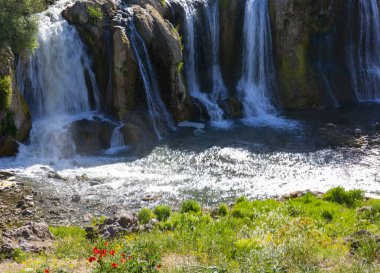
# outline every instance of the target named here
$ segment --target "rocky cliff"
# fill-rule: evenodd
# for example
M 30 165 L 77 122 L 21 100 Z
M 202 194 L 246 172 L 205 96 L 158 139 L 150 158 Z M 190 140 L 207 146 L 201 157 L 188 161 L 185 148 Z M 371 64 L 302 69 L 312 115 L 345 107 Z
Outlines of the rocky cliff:
M 27 139 L 31 126 L 31 119 L 28 107 L 23 99 L 17 86 L 16 81 L 14 62 L 14 56 L 10 50 L 0 51 L 0 156 L 12 156 L 16 154 L 18 150 L 18 145 L 17 141 L 21 142 Z

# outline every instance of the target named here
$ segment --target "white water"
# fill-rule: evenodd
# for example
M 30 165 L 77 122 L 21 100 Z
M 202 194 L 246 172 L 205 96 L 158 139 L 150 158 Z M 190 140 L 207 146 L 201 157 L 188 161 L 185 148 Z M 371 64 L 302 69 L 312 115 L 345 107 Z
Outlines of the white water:
M 178 3 L 183 7 L 185 14 L 185 66 L 185 72 L 189 90 L 191 96 L 199 101 L 206 109 L 212 125 L 216 127 L 224 128 L 228 128 L 231 126 L 231 122 L 224 119 L 225 113 L 217 103 L 228 97 L 227 91 L 221 75 L 219 61 L 219 14 L 218 1 L 213 0 L 212 2 L 206 0 L 202 1 L 198 1 L 206 8 L 207 21 L 206 24 L 211 37 L 212 51 L 212 77 L 213 86 L 210 94 L 202 91 L 197 73 L 196 54 L 197 49 L 196 44 L 197 35 L 196 30 L 196 21 L 199 17 L 198 11 L 195 7 L 195 0 L 170 0 Z
M 360 101 L 380 100 L 380 56 L 379 52 L 380 44 L 380 21 L 378 1 L 376 0 L 349 0 L 347 3 L 348 10 L 347 31 L 350 41 L 348 41 L 347 56 L 352 82 L 357 98 Z
M 39 47 L 33 55 L 27 60 L 21 60 L 17 66 L 18 83 L 31 111 L 33 120 L 33 128 L 30 134 L 30 145 L 21 147 L 18 158 L 23 159 L 33 157 L 43 160 L 57 160 L 75 156 L 75 147 L 67 128 L 70 123 L 80 118 L 92 117 L 89 91 L 86 84 L 86 72 L 92 83 L 95 108 L 99 108 L 99 99 L 97 87 L 94 75 L 91 69 L 91 62 L 80 39 L 75 27 L 69 25 L 63 18 L 61 14 L 62 10 L 76 1 L 61 0 L 39 15 Z
M 126 9 L 128 18 L 124 19 L 126 26 L 127 35 L 130 41 L 136 59 L 138 64 L 140 74 L 144 84 L 149 114 L 151 118 L 154 130 L 160 140 L 168 129 L 172 131 L 176 129 L 174 122 L 171 115 L 168 111 L 160 95 L 160 92 L 157 80 L 150 58 L 147 48 L 144 41 L 137 31 L 133 22 L 133 9 Z M 122 18 L 118 19 L 122 21 Z
M 124 126 L 124 124 L 120 124 L 122 125 L 116 127 L 113 132 L 111 139 L 111 144 L 109 149 L 105 151 L 105 154 L 110 155 L 114 155 L 119 154 L 122 152 L 124 152 L 130 150 L 131 148 L 130 146 L 125 144 L 124 136 L 121 130 Z
M 274 103 L 273 94 L 275 86 L 275 75 L 272 56 L 272 43 L 267 0 L 247 0 L 245 9 L 244 32 L 243 65 L 242 76 L 237 87 L 244 109 L 245 123 L 250 124 L 265 125 L 265 124 L 281 126 L 285 122 L 276 117 L 277 113 Z

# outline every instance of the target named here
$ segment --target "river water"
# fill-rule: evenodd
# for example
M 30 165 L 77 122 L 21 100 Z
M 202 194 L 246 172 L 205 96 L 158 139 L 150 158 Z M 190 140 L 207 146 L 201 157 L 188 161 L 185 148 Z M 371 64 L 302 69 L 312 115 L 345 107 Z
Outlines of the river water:
M 320 133 L 332 130 L 324 125 L 330 121 L 343 130 L 338 132 L 352 131 L 357 127 L 361 128 L 366 140 L 376 139 L 379 105 L 363 105 L 340 110 L 299 112 L 285 114 L 289 127 L 244 126 L 244 122 L 236 121 L 230 130 L 221 130 L 207 125 L 204 131 L 187 128 L 180 129 L 170 137 L 153 144 L 150 149 L 138 154 L 132 150 L 119 155 L 110 156 L 106 153 L 90 157 L 75 157 L 74 159 L 51 162 L 46 161 L 42 158 L 10 158 L 0 159 L 0 169 L 17 171 L 17 180 L 22 181 L 36 189 L 67 200 L 79 195 L 84 209 L 104 213 L 118 207 L 134 209 L 144 206 L 153 206 L 159 203 L 177 204 L 184 199 L 192 198 L 198 200 L 204 205 L 211 205 L 223 201 L 232 201 L 238 196 L 245 195 L 251 198 L 263 198 L 274 197 L 299 190 L 325 191 L 336 186 L 342 186 L 348 189 L 358 188 L 364 190 L 369 196 L 380 197 L 380 178 L 378 174 L 380 163 L 380 150 L 377 145 L 365 145 L 361 148 L 354 148 L 332 142 Z M 52 170 L 57 172 L 65 179 L 47 178 Z

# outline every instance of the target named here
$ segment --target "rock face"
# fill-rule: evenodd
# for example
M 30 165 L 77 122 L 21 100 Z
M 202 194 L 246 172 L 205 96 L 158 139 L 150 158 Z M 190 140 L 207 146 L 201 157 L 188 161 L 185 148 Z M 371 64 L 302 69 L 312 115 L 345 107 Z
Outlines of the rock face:
M 16 141 L 25 141 L 28 137 L 31 126 L 31 117 L 27 106 L 16 84 L 15 70 L 14 65 L 14 57 L 10 50 L 3 51 L 0 51 L 0 156 L 11 156 L 16 154 L 18 149 L 18 145 Z
M 243 44 L 243 30 L 244 24 L 245 0 L 225 0 L 223 1 L 219 1 L 220 19 L 220 62 L 225 83 L 229 90 L 234 92 L 241 75 Z
M 104 0 L 96 1 L 92 0 L 84 2 L 78 2 L 63 13 L 68 22 L 76 26 L 82 38 L 94 59 L 93 65 L 97 80 L 102 94 L 103 110 L 124 123 L 129 129 L 134 128 L 139 131 L 133 135 L 144 135 L 149 138 L 149 129 L 150 123 L 147 117 L 147 105 L 144 88 L 135 57 L 129 40 L 122 26 L 114 19 L 118 11 L 113 0 Z M 154 1 L 141 1 L 128 1 L 128 4 L 137 4 L 131 6 L 134 14 L 133 19 L 137 29 L 147 46 L 149 53 L 158 81 L 163 100 L 176 121 L 180 121 L 190 118 L 192 114 L 192 104 L 182 74 L 179 68 L 182 61 L 180 38 L 172 25 L 161 16 L 165 11 L 161 3 Z M 91 13 L 91 9 L 97 9 L 103 15 L 93 19 Z M 126 142 L 135 142 L 126 138 Z
M 347 72 L 344 67 L 344 57 L 341 43 L 344 30 L 342 19 L 344 17 L 345 1 L 340 0 L 330 1 L 307 1 L 275 0 L 269 1 L 272 33 L 274 48 L 274 57 L 278 73 L 279 95 L 284 108 L 306 108 L 322 106 L 339 106 L 339 102 L 345 102 L 354 101 L 354 95 L 347 84 Z
M 32 222 L 22 227 L 17 229 L 4 231 L 2 235 L 2 245 L 0 249 L 0 253 L 10 254 L 17 249 L 27 252 L 34 252 L 36 253 L 50 249 L 53 245 L 54 236 L 50 232 L 47 223 L 36 223 Z

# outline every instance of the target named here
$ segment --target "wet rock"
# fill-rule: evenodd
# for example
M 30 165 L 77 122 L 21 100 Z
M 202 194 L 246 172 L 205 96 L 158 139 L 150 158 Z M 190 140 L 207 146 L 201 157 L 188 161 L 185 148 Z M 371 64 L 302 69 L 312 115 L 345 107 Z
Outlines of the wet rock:
M 36 252 L 45 251 L 51 248 L 53 245 L 54 236 L 50 232 L 47 223 L 38 223 L 32 222 L 20 228 L 12 230 L 7 230 L 3 232 L 2 239 L 2 244 L 0 248 L 0 253 L 10 254 L 11 253 L 18 248 L 24 251 L 29 252 Z
M 355 135 L 358 136 L 362 135 L 362 130 L 358 128 L 354 130 Z
M 325 127 L 330 128 L 336 128 L 336 125 L 333 123 L 327 123 L 325 126 Z
M 47 173 L 47 177 L 50 178 L 60 180 L 67 180 L 67 179 L 62 177 L 61 175 L 54 171 L 50 171 Z
M 76 203 L 80 202 L 81 198 L 79 195 L 75 195 L 71 197 L 71 201 Z
M 138 220 L 136 214 L 126 211 L 121 211 L 116 213 L 112 218 L 107 218 L 104 222 L 93 227 L 86 227 L 86 237 L 90 239 L 96 238 L 97 236 L 101 236 L 104 238 L 114 238 L 119 235 L 128 233 L 138 230 L 139 226 Z

